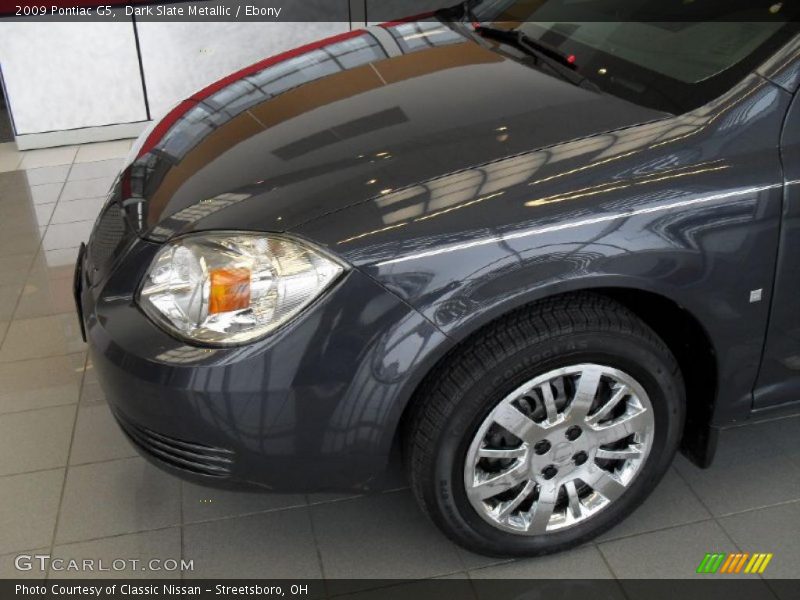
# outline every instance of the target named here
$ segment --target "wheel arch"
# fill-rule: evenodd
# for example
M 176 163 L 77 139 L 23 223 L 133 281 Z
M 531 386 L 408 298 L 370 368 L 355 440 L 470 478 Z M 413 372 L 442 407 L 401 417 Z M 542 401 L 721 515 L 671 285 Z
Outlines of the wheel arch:
M 400 448 L 414 407 L 419 400 L 418 391 L 427 379 L 460 346 L 467 343 L 488 326 L 511 313 L 521 310 L 534 310 L 540 302 L 586 293 L 601 295 L 611 299 L 628 309 L 652 329 L 665 343 L 677 360 L 683 374 L 686 391 L 686 424 L 681 444 L 681 452 L 698 466 L 707 467 L 711 463 L 716 447 L 716 430 L 711 427 L 711 420 L 716 403 L 718 386 L 718 368 L 715 348 L 711 338 L 699 320 L 692 312 L 664 294 L 635 287 L 599 285 L 546 294 L 524 303 L 515 305 L 493 315 L 468 331 L 461 331 L 457 343 L 441 355 L 420 379 L 403 410 L 394 435 L 394 447 Z

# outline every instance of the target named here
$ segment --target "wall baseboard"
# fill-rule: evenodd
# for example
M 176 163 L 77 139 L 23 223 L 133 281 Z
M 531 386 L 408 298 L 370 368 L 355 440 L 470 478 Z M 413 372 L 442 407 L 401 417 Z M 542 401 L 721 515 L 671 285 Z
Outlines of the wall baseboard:
M 137 122 L 76 129 L 19 135 L 15 136 L 15 141 L 19 150 L 27 150 L 60 146 L 98 142 L 138 137 L 141 132 L 149 125 L 149 121 Z

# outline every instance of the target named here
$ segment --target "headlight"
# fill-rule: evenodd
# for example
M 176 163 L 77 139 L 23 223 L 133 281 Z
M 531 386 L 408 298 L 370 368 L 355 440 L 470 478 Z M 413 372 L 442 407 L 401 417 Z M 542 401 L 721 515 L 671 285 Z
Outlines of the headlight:
M 303 243 L 280 235 L 232 232 L 190 235 L 167 244 L 159 251 L 148 271 L 139 294 L 139 304 L 151 319 L 179 337 L 211 345 L 232 345 L 244 343 L 263 336 L 295 316 L 332 284 L 343 271 L 343 266 Z

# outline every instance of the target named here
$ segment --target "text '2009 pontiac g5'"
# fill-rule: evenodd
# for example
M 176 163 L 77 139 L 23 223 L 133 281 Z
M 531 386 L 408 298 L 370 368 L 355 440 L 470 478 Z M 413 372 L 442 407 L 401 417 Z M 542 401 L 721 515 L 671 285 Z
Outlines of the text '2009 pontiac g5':
M 679 449 L 702 467 L 711 461 L 719 428 L 797 410 L 800 396 L 800 99 L 800 34 L 786 6 L 757 0 L 683 4 L 659 19 L 664 1 L 635 3 L 653 18 L 619 20 L 627 1 L 581 2 L 597 18 L 551 19 L 575 3 L 471 1 L 427 16 L 352 31 L 261 61 L 209 86 L 179 104 L 138 139 L 76 266 L 76 298 L 96 371 L 121 428 L 145 457 L 176 475 L 206 484 L 236 488 L 297 491 L 369 489 L 398 454 L 421 506 L 447 535 L 468 549 L 492 555 L 537 555 L 581 544 L 627 517 L 656 486 Z

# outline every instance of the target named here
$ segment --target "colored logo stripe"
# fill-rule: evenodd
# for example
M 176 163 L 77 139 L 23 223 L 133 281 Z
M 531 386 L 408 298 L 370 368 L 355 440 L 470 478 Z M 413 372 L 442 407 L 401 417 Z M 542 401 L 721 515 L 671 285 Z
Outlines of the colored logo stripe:
M 758 574 L 763 573 L 766 567 L 773 557 L 773 553 L 755 553 L 752 557 L 744 571 L 746 573 L 751 573 Z
M 716 573 L 726 556 L 726 553 L 707 553 L 697 569 L 696 573 Z
M 733 553 L 727 556 L 728 558 L 723 565 L 719 573 L 729 573 L 731 574 L 740 572 L 745 563 L 746 559 L 750 556 L 749 553 Z
M 737 574 L 743 572 L 749 574 L 762 574 L 773 557 L 773 553 L 733 553 L 729 554 L 725 553 L 706 553 L 700 564 L 697 568 L 696 572 L 706 574 L 724 573 L 729 574 Z

